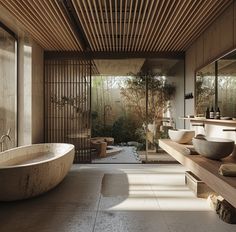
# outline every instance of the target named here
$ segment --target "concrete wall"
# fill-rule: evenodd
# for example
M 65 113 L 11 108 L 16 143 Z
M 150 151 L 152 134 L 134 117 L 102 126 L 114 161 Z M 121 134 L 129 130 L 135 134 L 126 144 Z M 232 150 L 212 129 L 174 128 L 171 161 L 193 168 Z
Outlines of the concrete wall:
M 16 134 L 17 124 L 16 112 L 17 108 L 16 94 L 17 82 L 16 75 L 17 71 L 16 66 L 17 61 L 16 60 L 16 52 L 15 39 L 3 29 L 0 27 L 0 138 L 4 133 L 5 135 L 10 128 L 11 130 L 10 134 L 11 138 L 11 141 L 5 139 L 4 149 L 15 147 L 17 143 L 17 138 Z
M 43 83 L 44 77 L 43 72 L 44 74 L 43 48 L 41 47 L 26 34 L 23 27 L 7 10 L 0 6 L 0 21 L 4 23 L 8 27 L 18 35 L 19 41 L 18 46 L 19 46 L 18 87 L 18 145 L 25 145 L 27 144 L 44 142 L 44 88 Z
M 235 1 L 212 23 L 188 49 L 186 52 L 186 62 L 185 66 L 186 82 L 185 93 L 195 92 L 194 91 L 195 70 L 208 63 L 212 62 L 223 55 L 236 47 L 236 1 Z M 194 99 L 189 100 L 185 100 L 186 111 L 186 115 L 190 114 L 194 114 Z

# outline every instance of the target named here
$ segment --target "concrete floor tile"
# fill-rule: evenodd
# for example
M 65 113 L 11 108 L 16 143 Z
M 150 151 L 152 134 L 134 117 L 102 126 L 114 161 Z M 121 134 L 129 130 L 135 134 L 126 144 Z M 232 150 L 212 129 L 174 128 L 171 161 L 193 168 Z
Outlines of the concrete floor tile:
M 7 203 L 0 203 L 0 232 L 93 232 L 106 232 L 110 231 L 119 232 L 142 232 L 210 232 L 232 232 L 236 231 L 236 226 L 225 223 L 219 219 L 215 212 L 210 209 L 205 199 L 198 199 L 194 195 L 185 185 L 184 180 L 184 168 L 180 165 L 111 165 L 97 164 L 95 165 L 73 165 L 72 170 L 64 181 L 57 187 L 44 195 L 27 200 Z M 108 178 L 103 183 L 103 178 L 107 175 Z
M 163 212 L 166 224 L 167 224 L 170 231 L 173 232 L 227 232 L 231 232 L 236 231 L 236 225 L 234 225 L 228 224 L 219 219 L 217 214 L 215 212 L 211 211 L 206 212 L 204 211 L 195 211 L 193 210 L 191 211 Z
M 156 211 L 160 210 L 160 208 L 157 202 L 155 195 L 154 194 L 150 196 L 141 197 L 135 196 L 136 197 L 131 196 L 125 197 L 101 197 L 99 206 L 99 210 L 103 210 L 120 211 Z
M 51 210 L 39 209 L 36 211 L 25 211 L 5 212 L 4 214 L 0 214 L 0 231 L 3 232 L 81 232 L 92 232 L 96 216 L 96 212 L 79 211 L 77 208 L 72 211 L 59 211 Z
M 133 211 L 127 212 L 104 212 L 100 211 L 97 216 L 95 228 L 94 232 L 155 232 L 169 232 L 168 228 L 163 219 L 163 217 L 160 212 L 150 212 L 146 211 L 138 212 Z

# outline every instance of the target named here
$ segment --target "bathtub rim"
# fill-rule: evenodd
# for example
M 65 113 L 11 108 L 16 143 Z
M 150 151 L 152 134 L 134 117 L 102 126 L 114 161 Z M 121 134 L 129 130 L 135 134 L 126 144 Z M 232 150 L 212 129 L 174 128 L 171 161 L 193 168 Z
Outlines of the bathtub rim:
M 75 151 L 75 147 L 73 144 L 67 143 L 37 143 L 39 144 L 35 144 L 25 145 L 9 149 L 2 152 L 0 152 L 0 157 L 4 152 L 8 152 L 12 151 L 26 148 L 34 146 L 53 145 L 64 145 L 68 146 L 68 148 L 63 154 L 56 156 L 52 158 L 51 158 L 36 162 L 34 162 L 26 164 L 13 165 L 7 166 L 1 166 L 1 163 L 0 166 L 0 171 L 3 170 L 15 168 L 19 168 L 35 166 L 40 164 L 47 163 L 65 156 L 67 154 L 71 152 Z M 75 155 L 74 153 L 73 156 Z

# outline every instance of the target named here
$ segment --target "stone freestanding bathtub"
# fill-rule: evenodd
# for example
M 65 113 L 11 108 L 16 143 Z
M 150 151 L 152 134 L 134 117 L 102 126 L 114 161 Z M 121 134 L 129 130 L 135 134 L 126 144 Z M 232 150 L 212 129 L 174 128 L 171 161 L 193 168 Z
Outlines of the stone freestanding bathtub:
M 70 144 L 56 143 L 46 143 L 44 144 L 38 144 L 20 147 L 8 150 L 0 153 L 0 201 L 10 201 L 30 198 L 46 192 L 53 188 L 61 182 L 67 174 L 71 167 L 74 159 L 74 145 Z

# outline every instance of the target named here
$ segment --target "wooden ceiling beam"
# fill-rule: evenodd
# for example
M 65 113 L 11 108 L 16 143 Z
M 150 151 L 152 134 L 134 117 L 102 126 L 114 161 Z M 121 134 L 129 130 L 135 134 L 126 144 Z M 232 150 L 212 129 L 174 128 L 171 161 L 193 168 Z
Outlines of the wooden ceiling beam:
M 177 59 L 184 59 L 186 53 L 182 52 L 132 52 L 121 52 L 115 53 L 111 51 L 112 52 L 97 52 L 93 51 L 83 52 L 79 52 L 67 51 L 69 52 L 63 51 L 45 51 L 43 56 L 47 59 L 56 59 L 54 58 L 63 59 L 75 58 L 92 59 L 118 59 L 139 58 L 156 58 Z
M 63 13 L 67 18 L 73 31 L 75 34 L 75 36 L 79 43 L 82 50 L 91 50 L 90 44 L 89 43 L 86 37 L 86 35 L 84 31 L 82 26 L 75 9 L 71 0 L 58 0 L 58 4 L 59 4 Z
M 81 5 L 80 1 L 74 0 L 72 0 L 72 3 L 74 7 L 80 22 L 82 26 L 84 32 L 90 45 L 92 51 L 93 50 L 97 50 L 97 44 L 95 44 L 93 39 L 92 36 L 87 20 L 87 19 L 84 13 L 84 10 Z

